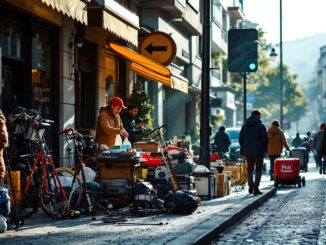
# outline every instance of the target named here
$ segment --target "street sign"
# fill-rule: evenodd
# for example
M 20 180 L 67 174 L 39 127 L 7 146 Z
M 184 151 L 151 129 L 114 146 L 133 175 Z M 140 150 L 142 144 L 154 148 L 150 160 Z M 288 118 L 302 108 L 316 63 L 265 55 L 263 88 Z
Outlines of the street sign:
M 254 104 L 256 100 L 255 94 L 254 96 L 253 94 L 249 92 L 248 94 L 247 92 L 247 98 L 246 99 L 247 103 Z
M 246 105 L 246 109 L 249 111 L 253 109 L 253 104 L 251 103 L 247 103 Z
M 168 65 L 172 62 L 175 57 L 176 53 L 176 45 L 174 41 L 171 37 L 171 36 L 163 32 L 154 32 L 145 36 L 140 43 L 139 48 L 139 52 L 140 54 L 158 62 L 159 63 L 163 65 Z

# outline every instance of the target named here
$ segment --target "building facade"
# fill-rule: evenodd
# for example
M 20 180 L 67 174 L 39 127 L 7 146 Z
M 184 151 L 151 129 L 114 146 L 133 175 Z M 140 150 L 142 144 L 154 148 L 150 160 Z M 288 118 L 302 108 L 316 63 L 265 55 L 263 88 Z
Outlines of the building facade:
M 63 138 L 56 137 L 56 132 L 68 127 L 73 127 L 85 133 L 94 134 L 98 110 L 112 97 L 117 95 L 126 100 L 130 95 L 134 82 L 140 80 L 144 82 L 146 91 L 155 107 L 154 115 L 155 121 L 154 126 L 165 123 L 169 125 L 166 134 L 166 139 L 171 139 L 175 136 L 199 130 L 201 77 L 202 62 L 201 57 L 202 29 L 202 0 L 151 1 L 139 0 L 132 1 L 124 0 L 71 0 L 68 6 L 64 0 L 8 0 L 0 2 L 0 14 L 1 100 L 1 107 L 7 114 L 12 107 L 17 105 L 38 110 L 44 118 L 48 118 L 56 122 L 47 137 L 48 144 L 53 151 L 57 164 L 63 166 L 68 164 L 66 146 Z M 224 72 L 221 55 L 219 59 L 212 59 L 212 68 L 211 97 L 221 99 L 222 103 L 211 110 L 225 115 L 227 125 L 231 127 L 234 123 L 234 99 L 229 86 L 229 74 Z M 176 44 L 176 56 L 170 65 L 162 65 L 138 53 L 139 44 L 145 35 L 157 31 L 168 34 Z M 212 52 L 225 56 L 227 51 L 227 30 L 234 19 L 228 10 L 228 3 L 214 0 L 212 10 L 213 14 L 212 27 Z

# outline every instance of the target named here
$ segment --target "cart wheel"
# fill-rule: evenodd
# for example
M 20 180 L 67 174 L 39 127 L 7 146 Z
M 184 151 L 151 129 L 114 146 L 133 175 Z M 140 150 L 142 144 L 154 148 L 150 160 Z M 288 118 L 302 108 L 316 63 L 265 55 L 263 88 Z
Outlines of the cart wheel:
M 297 182 L 299 183 L 297 183 L 299 188 L 301 188 L 301 176 L 299 176 Z
M 23 226 L 24 224 L 24 219 L 20 217 L 16 219 L 15 222 L 16 228 L 19 228 Z
M 306 180 L 305 182 L 305 177 L 302 177 L 301 182 L 302 180 L 302 186 L 305 186 Z

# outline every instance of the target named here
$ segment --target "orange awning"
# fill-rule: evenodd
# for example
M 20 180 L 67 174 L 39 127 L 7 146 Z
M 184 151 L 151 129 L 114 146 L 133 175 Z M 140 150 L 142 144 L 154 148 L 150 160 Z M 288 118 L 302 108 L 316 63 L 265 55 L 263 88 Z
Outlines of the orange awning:
M 132 70 L 140 75 L 145 77 L 151 80 L 160 82 L 161 83 L 164 85 L 171 87 L 171 78 L 158 73 L 147 68 L 135 62 L 132 62 L 131 67 Z
M 114 52 L 120 56 L 130 61 L 131 61 L 131 69 L 138 74 L 151 80 L 159 82 L 166 86 L 168 86 L 174 89 L 187 93 L 188 91 L 188 80 L 172 73 L 169 68 L 157 63 L 154 61 L 128 48 L 118 44 L 112 42 L 108 40 L 106 42 L 106 47 Z
M 128 48 L 118 44 L 112 42 L 107 39 L 106 47 L 110 49 L 119 55 L 128 60 L 132 61 L 131 68 L 132 70 L 140 75 L 155 81 L 157 81 L 167 86 L 171 86 L 171 73 L 170 69 L 153 61 L 150 59 Z

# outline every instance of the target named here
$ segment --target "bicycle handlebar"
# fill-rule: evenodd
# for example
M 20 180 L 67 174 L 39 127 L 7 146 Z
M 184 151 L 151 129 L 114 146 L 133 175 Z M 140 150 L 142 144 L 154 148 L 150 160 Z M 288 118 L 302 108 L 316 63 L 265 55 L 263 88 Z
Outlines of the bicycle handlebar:
M 72 128 L 68 128 L 64 129 L 65 130 L 59 132 L 59 133 L 56 134 L 59 135 L 65 134 L 65 136 L 68 136 L 71 132 L 72 137 L 73 136 L 77 135 L 78 137 L 83 138 L 83 135 L 79 133 L 76 129 Z
M 148 133 L 147 135 L 149 135 L 155 132 L 156 131 L 160 130 L 160 129 L 168 126 L 168 124 L 164 124 L 160 126 L 159 126 Z

